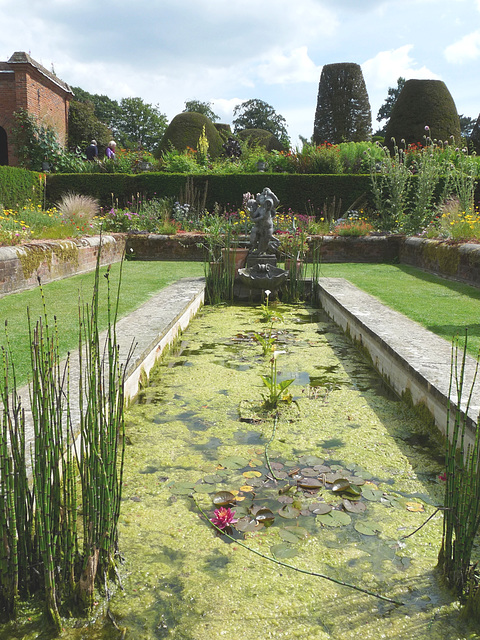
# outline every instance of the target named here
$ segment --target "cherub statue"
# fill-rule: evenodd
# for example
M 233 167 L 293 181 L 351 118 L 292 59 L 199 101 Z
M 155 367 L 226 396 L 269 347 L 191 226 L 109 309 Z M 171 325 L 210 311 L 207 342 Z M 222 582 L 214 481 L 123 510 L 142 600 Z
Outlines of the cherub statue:
M 255 223 L 250 236 L 251 252 L 257 255 L 263 255 L 274 252 L 280 244 L 278 239 L 274 237 L 273 233 L 274 229 L 273 222 L 273 218 L 275 210 L 279 203 L 277 196 L 266 186 L 261 193 L 257 193 L 256 198 L 248 200 L 247 207 L 250 212 L 250 218 Z

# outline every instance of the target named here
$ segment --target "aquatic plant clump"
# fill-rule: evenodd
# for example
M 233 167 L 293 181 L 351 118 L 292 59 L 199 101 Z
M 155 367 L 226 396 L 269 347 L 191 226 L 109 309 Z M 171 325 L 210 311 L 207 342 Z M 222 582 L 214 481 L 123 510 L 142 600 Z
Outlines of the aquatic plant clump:
M 94 604 L 96 588 L 107 589 L 108 580 L 114 575 L 118 557 L 118 528 L 122 483 L 124 436 L 124 374 L 126 364 L 120 364 L 115 327 L 117 311 L 110 302 L 109 283 L 106 290 L 109 318 L 106 342 L 101 344 L 98 326 L 98 308 L 100 255 L 99 251 L 91 307 L 84 306 L 79 329 L 79 405 L 81 438 L 75 443 L 75 411 L 70 394 L 70 359 L 62 365 L 59 355 L 59 338 L 56 323 L 50 326 L 43 296 L 44 314 L 35 324 L 29 319 L 31 362 L 30 404 L 33 426 L 27 425 L 25 408 L 19 396 L 9 344 L 2 346 L 3 384 L 0 388 L 2 415 L 0 430 L 0 498 L 4 507 L 0 512 L 0 604 L 9 618 L 15 619 L 21 601 L 40 591 L 49 622 L 60 632 L 63 615 L 90 612 Z M 33 429 L 33 445 L 27 448 L 29 429 Z

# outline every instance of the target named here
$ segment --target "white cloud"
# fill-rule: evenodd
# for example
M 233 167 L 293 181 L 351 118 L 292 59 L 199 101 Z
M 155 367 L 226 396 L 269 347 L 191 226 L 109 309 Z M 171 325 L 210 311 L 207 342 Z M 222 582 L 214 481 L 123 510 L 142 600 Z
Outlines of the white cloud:
M 418 67 L 415 60 L 410 54 L 413 48 L 413 44 L 408 44 L 395 49 L 382 51 L 361 65 L 365 80 L 372 110 L 372 118 L 375 126 L 375 120 L 377 112 L 387 96 L 388 88 L 397 86 L 397 81 L 400 76 L 406 79 L 440 79 L 440 77 L 425 66 Z
M 403 77 L 407 79 L 439 79 L 439 76 L 424 66 L 418 68 L 415 61 L 410 53 L 413 48 L 413 44 L 408 44 L 396 49 L 379 52 L 375 57 L 368 60 L 362 64 L 362 69 L 367 85 L 373 86 L 374 89 L 392 86 L 396 86 L 396 82 L 399 77 Z
M 445 48 L 444 55 L 446 60 L 451 63 L 458 64 L 476 59 L 480 57 L 480 29 L 466 35 L 458 41 Z M 477 3 L 480 11 L 480 0 Z
M 308 54 L 308 50 L 306 46 L 302 46 L 285 53 L 279 50 L 274 50 L 270 51 L 268 56 L 258 65 L 257 72 L 259 78 L 267 84 L 281 84 L 301 82 L 316 82 L 319 78 L 321 67 L 317 67 Z

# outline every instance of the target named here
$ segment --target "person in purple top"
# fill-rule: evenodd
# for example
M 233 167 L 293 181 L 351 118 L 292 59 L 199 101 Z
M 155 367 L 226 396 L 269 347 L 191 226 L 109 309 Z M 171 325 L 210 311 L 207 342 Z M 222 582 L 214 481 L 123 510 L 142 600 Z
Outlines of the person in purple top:
M 112 159 L 115 157 L 116 143 L 114 140 L 110 141 L 106 149 L 106 155 L 107 159 Z

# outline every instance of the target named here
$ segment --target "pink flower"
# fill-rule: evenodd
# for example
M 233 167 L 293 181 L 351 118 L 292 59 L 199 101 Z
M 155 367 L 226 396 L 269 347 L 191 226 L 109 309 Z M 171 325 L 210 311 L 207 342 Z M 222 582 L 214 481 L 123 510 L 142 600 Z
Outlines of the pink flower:
M 214 510 L 214 517 L 210 519 L 212 523 L 220 529 L 224 529 L 230 525 L 236 523 L 238 519 L 234 519 L 235 512 L 228 508 L 222 507 Z
M 447 476 L 445 472 L 441 474 L 438 477 L 438 479 L 442 481 L 446 481 L 447 480 Z

